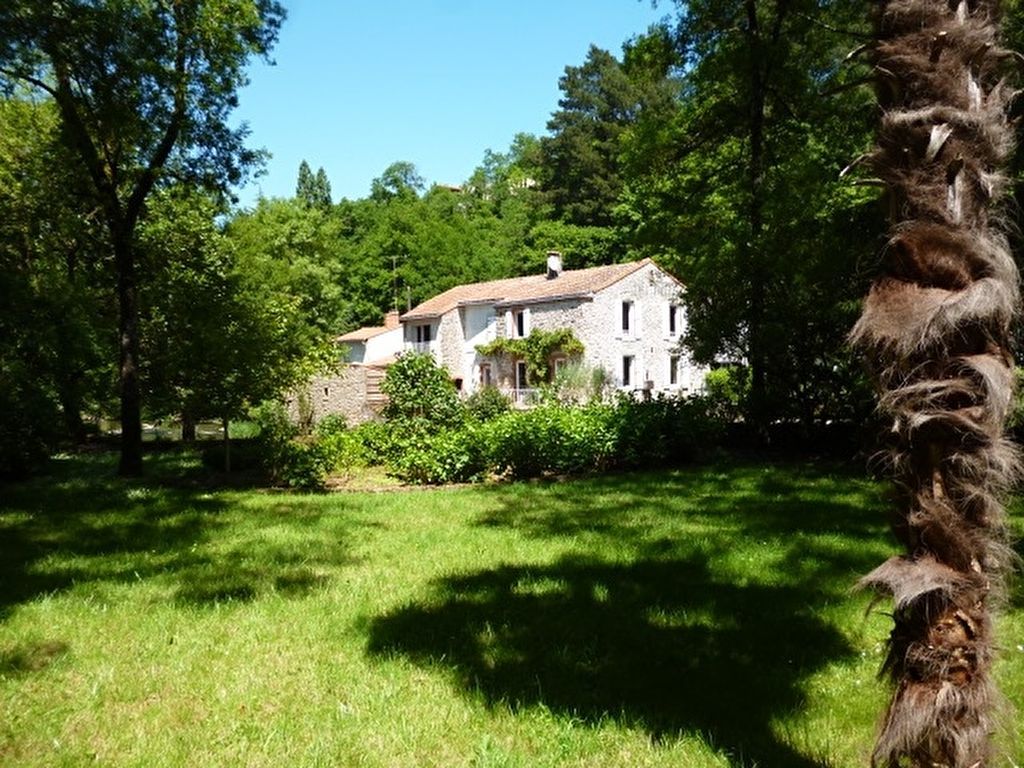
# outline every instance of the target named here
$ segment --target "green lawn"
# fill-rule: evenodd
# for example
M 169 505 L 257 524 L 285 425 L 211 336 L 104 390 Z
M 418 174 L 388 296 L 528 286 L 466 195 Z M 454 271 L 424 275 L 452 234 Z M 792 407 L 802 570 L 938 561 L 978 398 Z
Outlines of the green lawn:
M 479 768 L 565 766 L 864 767 L 885 693 L 876 677 L 889 619 L 864 613 L 868 597 L 850 593 L 851 583 L 895 550 L 885 530 L 885 501 L 878 485 L 833 465 L 732 465 L 561 482 L 380 493 L 293 495 L 248 489 L 212 490 L 189 458 L 160 456 L 146 481 L 114 481 L 110 456 L 60 459 L 48 479 L 0 488 L 0 766 L 474 766 Z M 1019 590 L 1001 625 L 1003 691 L 1024 707 L 1024 601 Z

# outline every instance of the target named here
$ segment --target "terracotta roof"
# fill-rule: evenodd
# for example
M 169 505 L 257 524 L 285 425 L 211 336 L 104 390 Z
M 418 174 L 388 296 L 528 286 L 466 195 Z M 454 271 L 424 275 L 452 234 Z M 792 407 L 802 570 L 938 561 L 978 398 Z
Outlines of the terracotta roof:
M 393 311 L 386 314 L 384 326 L 379 326 L 363 327 L 340 336 L 336 338 L 336 342 L 361 342 L 395 329 L 399 327 L 398 313 Z
M 557 278 L 549 279 L 543 274 L 456 286 L 420 304 L 402 316 L 402 321 L 437 317 L 459 306 L 487 303 L 502 305 L 524 304 L 563 299 L 587 297 L 606 288 L 651 263 L 650 258 L 641 261 L 575 270 L 565 270 Z

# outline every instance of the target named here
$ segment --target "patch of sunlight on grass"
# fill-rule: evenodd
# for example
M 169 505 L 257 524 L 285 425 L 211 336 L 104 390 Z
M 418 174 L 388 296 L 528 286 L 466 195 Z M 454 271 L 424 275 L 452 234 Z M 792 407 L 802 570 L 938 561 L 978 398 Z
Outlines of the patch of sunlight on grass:
M 875 679 L 889 625 L 849 585 L 892 552 L 878 485 L 838 467 L 728 465 L 549 482 L 420 491 L 292 494 L 184 483 L 181 475 L 200 470 L 192 458 L 170 455 L 156 459 L 145 481 L 116 480 L 110 457 L 62 457 L 47 478 L 5 489 L 0 512 L 0 765 L 281 766 L 623 768 L 851 768 L 865 764 L 886 691 Z M 1010 699 L 1024 699 L 1024 602 L 1017 591 L 999 629 L 1005 651 L 997 672 Z

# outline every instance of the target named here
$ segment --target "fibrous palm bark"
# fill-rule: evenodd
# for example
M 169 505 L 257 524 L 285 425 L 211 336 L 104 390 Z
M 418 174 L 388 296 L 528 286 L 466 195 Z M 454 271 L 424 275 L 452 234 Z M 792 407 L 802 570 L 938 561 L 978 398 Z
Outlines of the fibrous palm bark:
M 1004 425 L 1013 400 L 1014 370 L 1009 346 L 1010 326 L 1019 304 L 1018 273 L 993 211 L 1006 181 L 998 172 L 1012 149 L 1013 132 L 1006 112 L 1011 95 L 1003 79 L 1011 55 L 998 42 L 998 8 L 995 0 L 882 0 L 877 9 L 877 36 L 872 52 L 883 116 L 871 164 L 888 189 L 892 224 L 879 279 L 875 280 L 851 339 L 866 351 L 880 392 L 880 407 L 890 425 L 888 453 L 898 492 L 897 534 L 907 550 L 863 578 L 863 585 L 892 593 L 895 621 L 884 666 L 895 687 L 873 755 L 872 765 L 965 768 L 989 765 L 998 698 L 990 674 L 993 657 L 992 610 L 1014 558 L 1006 540 L 1003 498 L 1018 473 L 1017 453 L 1004 437 Z

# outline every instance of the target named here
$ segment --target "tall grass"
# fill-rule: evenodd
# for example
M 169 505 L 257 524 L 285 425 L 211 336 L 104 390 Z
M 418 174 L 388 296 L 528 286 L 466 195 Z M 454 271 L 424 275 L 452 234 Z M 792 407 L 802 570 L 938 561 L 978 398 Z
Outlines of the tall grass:
M 885 501 L 875 483 L 835 466 L 731 465 L 580 480 L 425 491 L 299 495 L 212 487 L 190 458 L 163 456 L 145 481 L 117 481 L 105 456 L 64 458 L 49 477 L 0 491 L 0 765 L 223 766 L 749 766 L 863 766 L 885 693 L 875 677 L 889 620 L 866 612 L 867 598 L 848 591 L 857 576 L 893 549 L 884 525 Z M 1001 625 L 1003 686 L 1011 698 L 1024 702 L 1024 604 L 1018 591 Z

